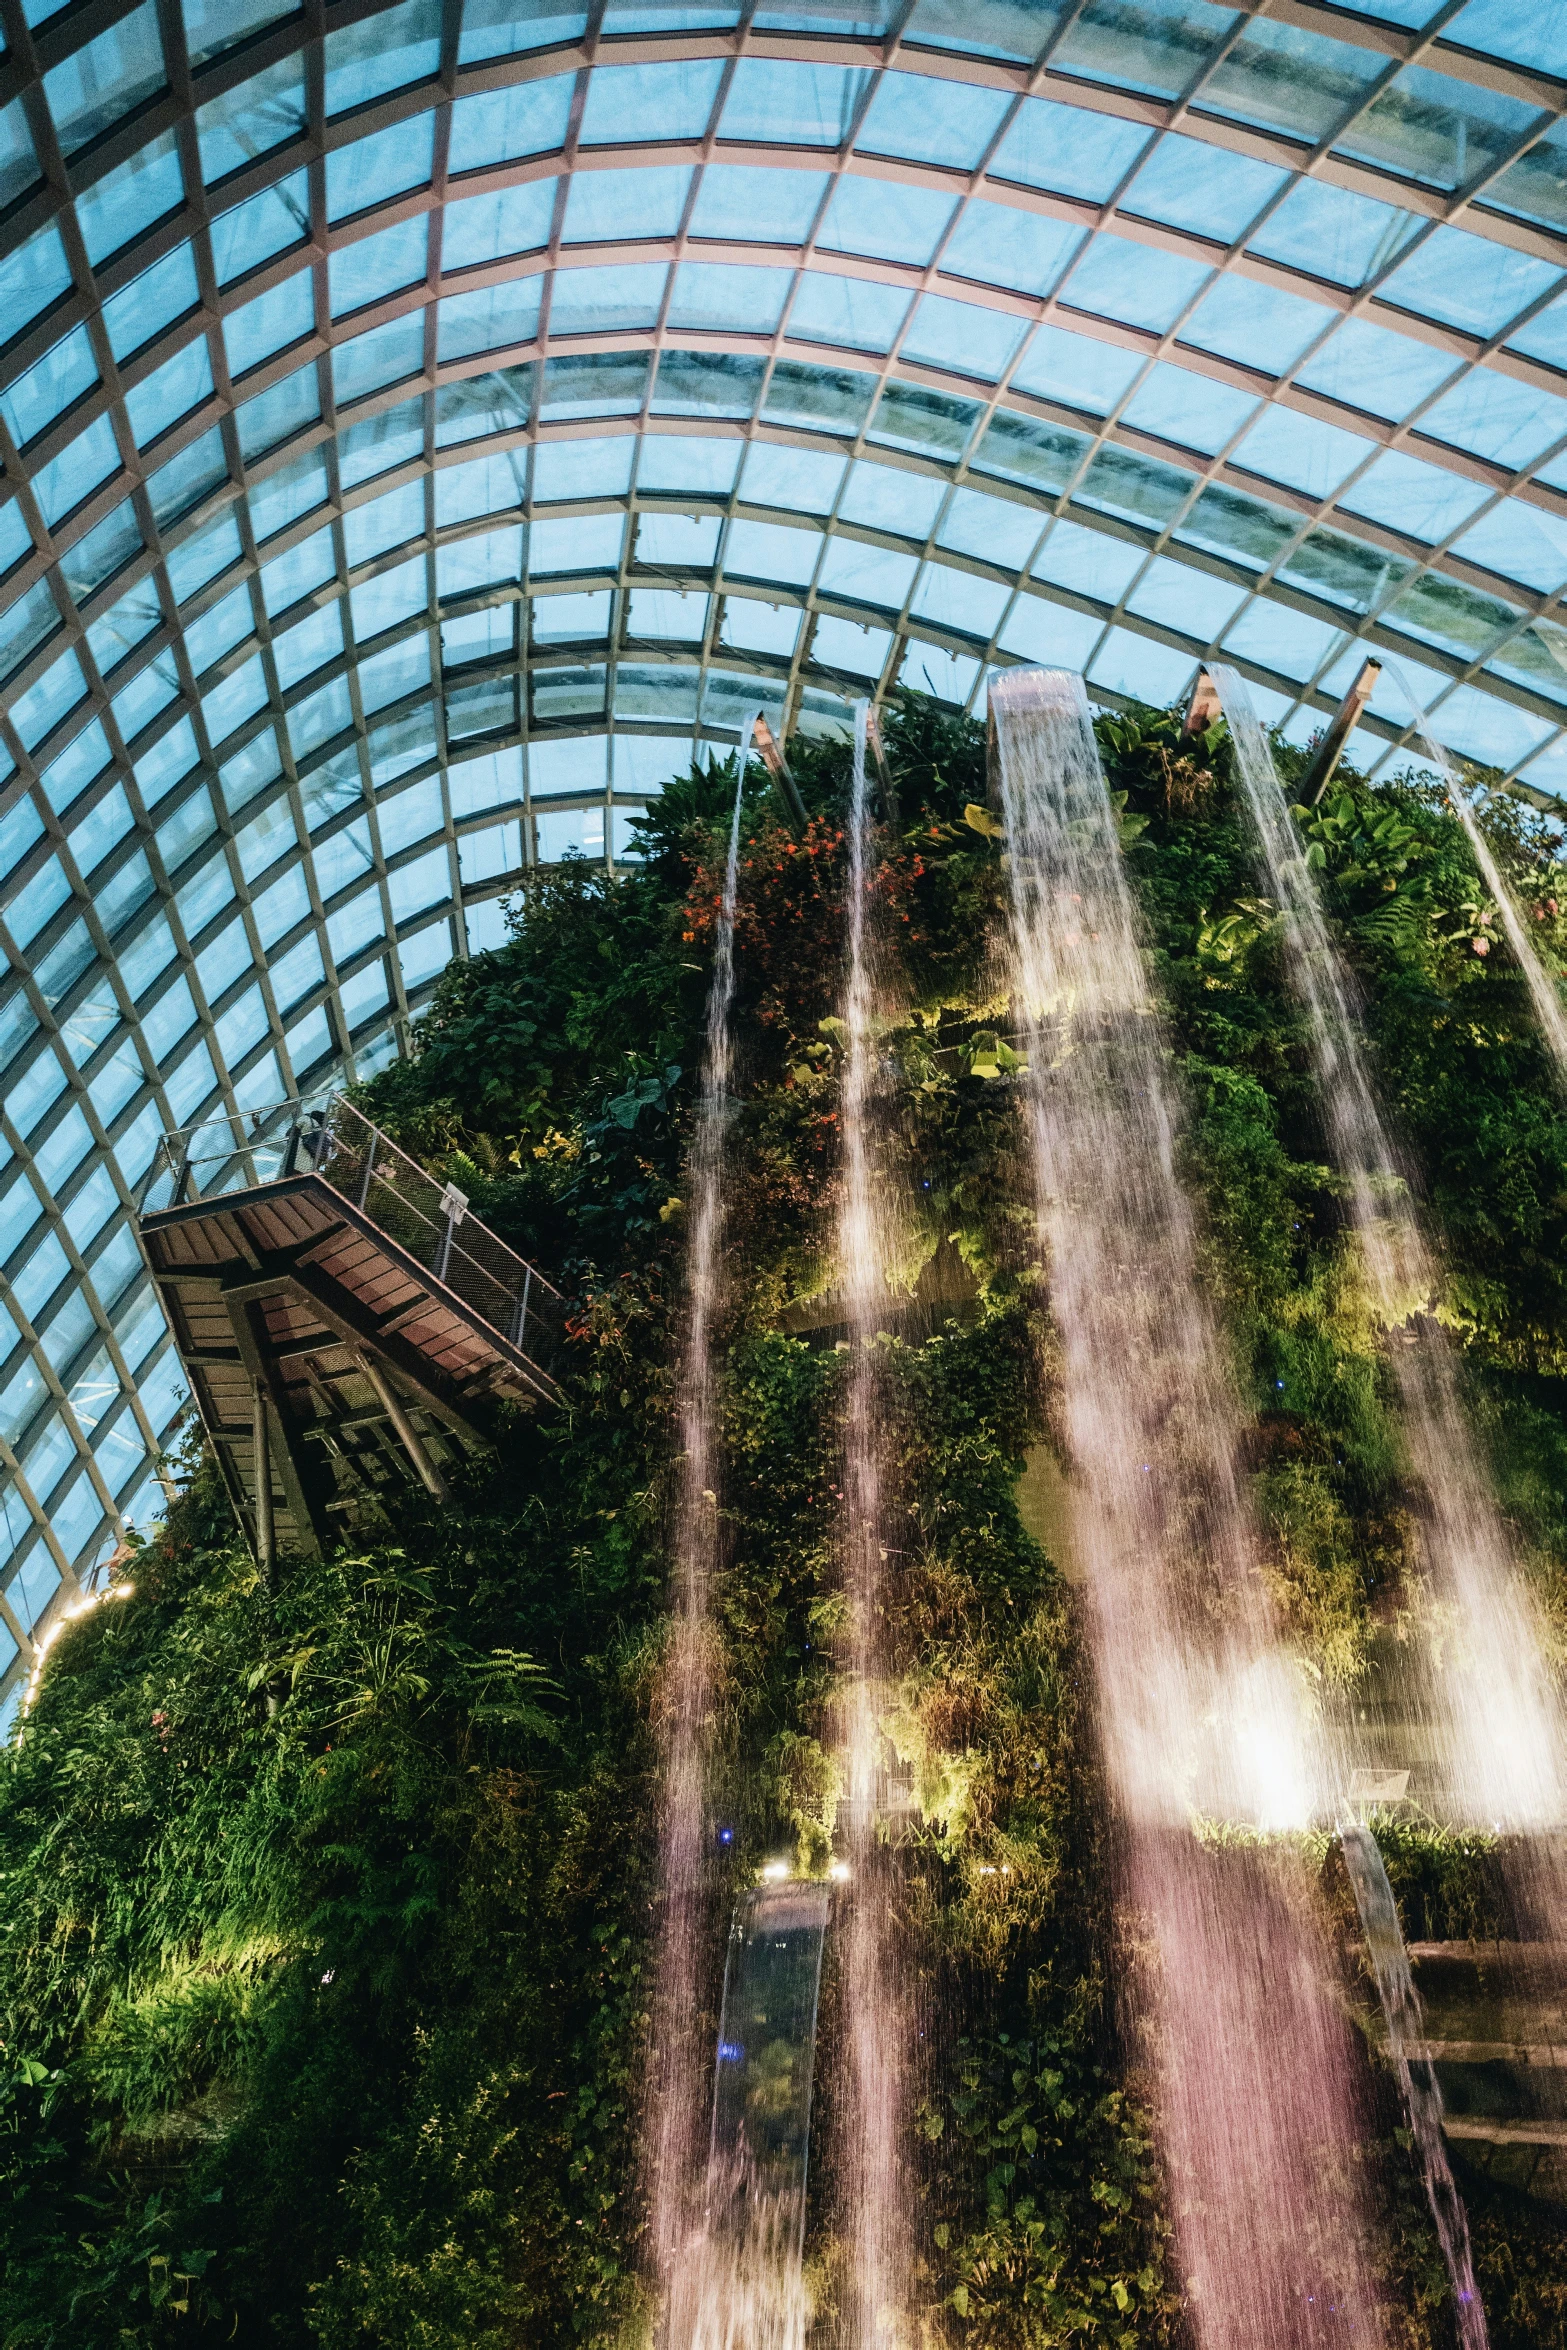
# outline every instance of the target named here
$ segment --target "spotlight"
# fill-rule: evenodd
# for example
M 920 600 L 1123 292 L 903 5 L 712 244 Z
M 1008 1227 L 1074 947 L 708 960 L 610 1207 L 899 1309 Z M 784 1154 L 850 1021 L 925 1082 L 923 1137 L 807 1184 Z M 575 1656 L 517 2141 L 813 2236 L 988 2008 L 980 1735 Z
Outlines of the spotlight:
M 790 1865 L 786 1860 L 776 1859 L 765 1863 L 760 1873 L 765 1880 L 778 1881 L 787 1879 L 790 1874 Z
M 849 1866 L 846 1861 L 840 1860 L 831 1861 L 828 1873 L 831 1880 L 838 1882 L 843 1882 L 848 1880 L 851 1874 Z
M 726 1825 L 720 1827 L 717 1832 L 717 1840 L 720 1845 L 726 1847 L 732 1845 L 734 1838 L 734 1831 L 732 1827 Z

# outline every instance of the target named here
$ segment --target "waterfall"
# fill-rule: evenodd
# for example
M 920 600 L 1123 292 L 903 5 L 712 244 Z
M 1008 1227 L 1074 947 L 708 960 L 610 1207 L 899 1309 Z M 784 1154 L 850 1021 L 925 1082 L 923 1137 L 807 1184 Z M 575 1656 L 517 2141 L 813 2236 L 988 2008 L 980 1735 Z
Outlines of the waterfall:
M 866 770 L 868 704 L 856 705 L 849 849 L 843 1075 L 840 1102 L 842 1186 L 837 1252 L 850 1336 L 840 1551 L 849 1625 L 844 1659 L 847 1682 L 843 1743 L 849 1878 L 840 1927 L 843 2035 L 838 2154 L 840 2224 L 849 2252 L 846 2333 L 853 2350 L 900 2350 L 906 2338 L 910 2229 L 906 2167 L 908 1999 L 895 1941 L 897 1898 L 875 1816 L 883 1744 L 876 1699 L 889 1667 L 884 1634 L 883 1421 L 874 1339 L 885 1296 L 885 1211 L 872 1158 L 871 1121 L 879 1077 L 875 1045 L 876 977 L 868 905 L 871 826 Z
M 1277 1643 L 1233 1464 L 1241 1416 L 1201 1292 L 1191 1214 L 1175 1175 L 1176 1114 L 1161 1031 L 1149 1003 L 1142 948 L 1081 679 L 1064 671 L 1010 671 L 990 680 L 1010 886 L 1015 1015 L 1025 1035 L 1038 1212 L 1061 1356 L 1061 1401 L 1106 1770 L 1120 1819 L 1120 1894 L 1129 1933 L 1146 1955 L 1136 1980 L 1181 2261 L 1201 2350 L 1306 2350 L 1306 2345 L 1383 2343 L 1353 2172 L 1358 2135 L 1355 2053 L 1331 1994 L 1324 1938 L 1297 1877 L 1256 1836 L 1210 1852 L 1192 1832 L 1192 1812 L 1261 1830 L 1305 1824 L 1317 1802 L 1295 1671 Z
M 808 2316 L 802 2265 L 818 1992 L 829 1892 L 822 1881 L 767 1882 L 741 1897 L 731 1929 L 715 2065 L 704 2221 L 673 2282 L 670 2336 L 684 2350 L 802 2350 Z
M 1366 1939 L 1367 1950 L 1388 2030 L 1388 2049 L 1409 2116 L 1430 2206 L 1452 2285 L 1460 2350 L 1488 2350 L 1488 2328 L 1474 2276 L 1467 2215 L 1448 2158 L 1442 2128 L 1444 2109 L 1440 2085 L 1425 2046 L 1422 2005 L 1415 1988 L 1395 1904 L 1377 1841 L 1369 1828 L 1353 1823 L 1340 1826 L 1340 1840 Z
M 715 1664 L 710 1602 L 718 1535 L 718 1386 L 711 1339 L 719 1305 L 733 1047 L 734 927 L 743 795 L 755 720 L 748 717 L 743 728 L 708 1002 L 698 1110 L 688 1173 L 691 1207 L 687 1270 L 688 1301 L 677 1410 L 679 1449 L 673 1535 L 673 1633 L 660 1694 L 662 1782 L 657 1929 L 654 1958 L 644 2152 L 653 2266 L 663 2305 L 670 2310 L 676 2279 L 690 2276 L 690 2246 L 699 2239 L 711 2045 L 703 2031 L 711 1902 L 707 1825 L 707 1769 Z M 687 2350 L 670 2324 L 668 2350 Z
M 1516 1566 L 1460 1400 L 1452 1351 L 1433 1311 L 1439 1286 L 1410 1195 L 1380 1117 L 1360 1040 L 1350 975 L 1331 934 L 1263 732 L 1242 681 L 1231 669 L 1213 671 L 1234 741 L 1238 780 L 1253 828 L 1266 887 L 1281 911 L 1290 980 L 1307 1014 L 1314 1068 L 1375 1312 L 1392 1339 L 1390 1354 L 1409 1458 L 1421 1492 L 1420 1547 L 1433 1596 L 1455 1624 L 1454 1654 L 1437 1672 L 1452 1802 L 1468 1823 L 1536 1832 L 1562 1823 L 1566 1785 L 1561 1718 L 1536 1610 Z
M 1567 1083 L 1567 1018 L 1556 977 L 1546 969 L 1522 921 L 1512 893 L 1499 868 L 1446 751 L 1433 734 L 1425 708 L 1417 698 L 1401 665 L 1384 654 L 1379 656 L 1396 681 L 1410 707 L 1415 729 L 1430 761 L 1446 782 L 1448 796 L 1464 830 L 1488 891 L 1498 905 L 1507 939 L 1527 986 L 1560 1083 Z

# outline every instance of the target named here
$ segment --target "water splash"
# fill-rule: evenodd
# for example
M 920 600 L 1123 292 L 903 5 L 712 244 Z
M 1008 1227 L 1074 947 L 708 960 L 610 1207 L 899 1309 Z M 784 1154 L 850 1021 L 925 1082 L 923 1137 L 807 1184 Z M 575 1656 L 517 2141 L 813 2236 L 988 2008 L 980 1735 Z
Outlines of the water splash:
M 1180 2254 L 1202 2350 L 1305 2350 L 1305 2345 L 1382 2343 L 1354 2168 L 1359 2129 L 1354 2050 L 1331 1995 L 1323 1937 L 1294 1874 L 1254 1838 L 1206 1851 L 1190 1831 L 1191 1810 L 1258 1829 L 1305 1823 L 1317 1806 L 1317 1779 L 1294 1668 L 1277 1643 L 1235 1477 L 1239 1411 L 1201 1291 L 1190 1210 L 1174 1173 L 1176 1118 L 1162 1034 L 1150 1008 L 1141 943 L 1081 678 L 1064 671 L 1009 671 L 990 680 L 1009 864 L 1015 1015 L 1025 1034 L 1038 1212 L 1061 1351 L 1063 1420 L 1074 1482 L 1074 1549 L 1084 1572 L 1102 1748 L 1122 1827 L 1120 1889 L 1128 1925 L 1147 1950 L 1139 1987 Z
M 802 2350 L 809 2313 L 802 2266 L 818 1993 L 830 1893 L 823 1882 L 766 1883 L 741 1897 L 731 1929 L 716 2057 L 704 2217 L 700 2233 L 688 2247 L 674 2283 L 669 2338 L 686 2350 Z
M 898 1899 L 889 1857 L 879 1840 L 876 1801 L 884 1749 L 875 1700 L 889 1667 L 885 1631 L 883 1487 L 884 1421 L 874 1340 L 886 1299 L 887 1207 L 872 1154 L 872 1122 L 880 1078 L 875 1041 L 878 988 L 870 910 L 872 828 L 866 770 L 868 703 L 856 705 L 846 924 L 845 1049 L 840 1105 L 842 1148 L 838 1256 L 851 1348 L 845 1413 L 841 1572 L 850 1621 L 844 1657 L 848 1689 L 843 1737 L 849 1882 L 841 1910 L 843 2049 L 837 2155 L 839 2221 L 850 2255 L 845 2285 L 846 2337 L 853 2350 L 897 2350 L 907 2337 L 910 2226 L 906 2147 L 910 2102 L 906 2066 L 909 2038 L 906 1975 L 896 1943 Z
M 1378 654 L 1409 704 L 1415 729 L 1429 759 L 1446 783 L 1449 798 L 1463 828 L 1487 889 L 1498 906 L 1509 945 L 1526 984 L 1560 1082 L 1567 1085 L 1567 1018 L 1556 977 L 1548 971 L 1523 923 L 1509 885 L 1502 874 L 1446 750 L 1432 732 L 1430 720 L 1400 663 L 1385 654 Z
M 1454 1624 L 1455 1636 L 1436 1676 L 1449 1806 L 1470 1825 L 1538 1831 L 1562 1822 L 1567 1784 L 1562 1723 L 1536 1609 L 1518 1571 L 1459 1396 L 1452 1351 L 1434 1313 L 1439 1287 L 1406 1181 L 1386 1132 L 1367 1071 L 1349 970 L 1331 934 L 1260 723 L 1240 676 L 1221 665 L 1213 673 L 1231 730 L 1239 781 L 1269 891 L 1281 911 L 1290 981 L 1307 1014 L 1312 1060 L 1374 1310 L 1393 1341 L 1390 1352 L 1409 1458 L 1421 1491 L 1420 1547 L 1433 1595 Z
M 1435 2070 L 1426 2050 L 1422 2007 L 1413 1979 L 1394 1900 L 1376 1839 L 1368 1827 L 1350 1822 L 1340 1827 L 1340 1839 L 1388 2032 L 1388 2050 L 1409 2115 L 1430 2206 L 1453 2289 L 1460 2350 L 1489 2350 L 1487 2324 L 1475 2280 L 1467 2215 L 1447 2155 L 1443 2133 L 1444 2103 Z
M 718 1535 L 718 1388 L 712 1341 L 720 1294 L 733 1062 L 734 931 L 743 795 L 755 722 L 744 722 L 706 1015 L 704 1058 L 688 1179 L 692 1203 L 687 1264 L 688 1305 L 677 1403 L 678 1462 L 673 1534 L 673 1631 L 660 1694 L 661 1791 L 658 1907 L 643 2148 L 654 2274 L 666 2309 L 700 2231 L 711 2045 L 704 2026 L 713 1894 L 707 1829 L 709 1741 L 716 1669 L 710 1599 Z M 672 2330 L 669 2350 L 686 2350 Z

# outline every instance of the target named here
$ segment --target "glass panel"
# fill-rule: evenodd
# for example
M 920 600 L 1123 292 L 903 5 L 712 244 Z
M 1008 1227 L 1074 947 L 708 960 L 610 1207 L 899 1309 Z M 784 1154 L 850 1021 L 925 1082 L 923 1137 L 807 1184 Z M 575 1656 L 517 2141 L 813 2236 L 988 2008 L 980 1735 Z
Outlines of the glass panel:
M 1458 541 L 1454 551 L 1474 563 L 1547 594 L 1555 593 L 1567 579 L 1567 521 L 1538 507 L 1511 499 L 1501 501 Z
M 1346 320 L 1298 369 L 1298 382 L 1344 404 L 1393 421 L 1399 421 L 1457 371 L 1459 362 L 1453 357 L 1360 318 Z
M 860 461 L 851 470 L 840 506 L 840 519 L 924 541 L 946 494 L 946 482 L 889 465 Z
M 1292 367 L 1310 345 L 1336 324 L 1333 311 L 1250 279 L 1226 274 L 1221 276 L 1179 331 L 1180 341 L 1238 361 L 1262 374 L 1279 375 Z
M 1557 397 L 1486 368 L 1475 368 L 1421 416 L 1418 429 L 1511 469 L 1521 468 L 1567 436 L 1567 398 Z
M 1102 203 L 1110 197 L 1155 135 L 1143 126 L 1048 100 L 1025 100 L 989 167 L 991 174 L 1031 186 Z
M 705 133 L 724 68 L 719 60 L 599 67 L 591 77 L 579 134 L 582 145 L 643 142 L 653 133 L 664 139 L 698 139 Z
M 147 146 L 136 155 L 76 197 L 76 211 L 88 255 L 95 267 L 184 201 L 184 183 L 174 136 L 171 131 Z
M 319 381 L 314 364 L 302 369 L 234 411 L 242 452 L 247 462 L 255 460 L 305 426 L 320 419 Z
M 196 110 L 195 121 L 203 177 L 209 184 L 239 170 L 277 146 L 303 133 L 307 120 L 303 57 L 294 54 Z
M 1250 251 L 1344 286 L 1356 287 L 1381 274 L 1424 226 L 1422 217 L 1318 180 L 1300 180 L 1250 241 Z
M 1192 476 L 1154 460 L 1114 447 L 1103 448 L 1095 455 L 1075 489 L 1075 498 L 1130 520 L 1163 528 L 1180 512 L 1195 485 Z
M 314 331 L 315 321 L 313 273 L 306 269 L 229 315 L 222 324 L 230 375 L 237 378 L 289 344 Z
M 13 337 L 70 287 L 72 279 L 58 231 L 51 223 L 0 262 L 0 316 Z
M 1328 498 L 1350 474 L 1375 454 L 1376 444 L 1324 422 L 1295 412 L 1269 407 L 1232 453 L 1232 463 L 1298 489 L 1317 500 Z
M 119 454 L 109 417 L 101 416 L 53 459 L 33 475 L 31 484 L 41 509 L 52 527 L 120 466 Z
M 309 236 L 308 175 L 300 171 L 224 214 L 213 222 L 211 233 L 215 271 L 220 285 L 227 284 Z
M 550 239 L 558 182 L 552 178 L 452 203 L 443 208 L 442 269 L 454 270 L 543 248 Z
M 541 420 L 640 413 L 645 398 L 651 357 L 644 353 L 605 352 L 580 354 L 548 362 L 540 408 Z M 527 379 L 514 396 L 526 406 L 532 387 L 533 368 L 509 371 Z M 489 429 L 507 429 L 498 422 Z
M 459 99 L 451 110 L 449 170 L 454 174 L 485 168 L 524 156 L 555 151 L 564 144 L 575 77 L 566 74 L 541 81 L 520 83 L 506 89 Z
M 1277 129 L 1313 145 L 1342 123 L 1385 69 L 1385 61 L 1374 52 L 1329 39 L 1320 34 L 1254 17 L 1204 83 L 1198 103 L 1207 110 Z
M 1101 232 L 1067 282 L 1060 299 L 1072 307 L 1098 313 L 1161 333 L 1169 329 L 1213 273 L 1209 265 Z
M 368 103 L 384 93 L 433 76 L 440 66 L 441 0 L 401 0 L 401 4 L 386 8 L 361 23 L 328 33 L 324 45 L 324 85 L 326 113 L 331 117 Z
M 354 400 L 424 370 L 425 313 L 421 308 L 337 347 L 332 354 L 333 380 L 338 403 Z
M 1171 132 L 1161 139 L 1118 202 L 1121 210 L 1190 230 L 1199 235 L 1228 244 L 1234 242 L 1286 180 L 1286 171 Z
M 1211 456 L 1223 448 L 1259 407 L 1256 397 L 1166 362 L 1157 363 L 1123 410 L 1123 422 Z
M 737 68 L 719 128 L 721 139 L 837 149 L 847 137 L 872 76 L 865 69 L 744 57 Z M 706 125 L 706 114 L 685 136 L 698 136 Z
M 664 263 L 647 263 L 591 268 L 564 268 L 555 272 L 551 303 L 551 334 L 563 334 L 635 330 L 656 324 L 668 273 Z
M 957 207 L 955 195 L 910 187 L 894 182 L 850 174 L 839 182 L 816 239 L 819 250 L 866 254 L 922 266 L 930 261 Z
M 787 327 L 791 336 L 875 352 L 891 349 L 910 307 L 911 297 L 905 289 L 813 271 L 804 272 Z
M 1188 87 L 1234 22 L 1232 13 L 1197 0 L 1089 0 L 1054 55 L 1060 68 L 1115 85 L 1173 98 Z
M 187 414 L 191 408 L 214 395 L 214 384 L 207 342 L 204 336 L 187 345 L 148 378 L 125 394 L 125 408 L 139 447 L 143 447 Z
M 887 154 L 967 170 L 975 167 L 999 130 L 1011 106 L 1007 92 L 894 71 L 884 72 L 855 143 L 860 152 Z
M 350 599 L 355 636 L 363 642 L 426 611 L 428 600 L 427 560 L 422 555 L 353 589 Z
M 383 299 L 424 279 L 428 268 L 428 218 L 422 213 L 329 255 L 329 287 L 333 318 Z
M 714 331 L 729 330 L 770 334 L 779 323 L 794 280 L 792 270 L 687 262 L 678 267 L 667 322 L 671 328 Z
M 345 491 L 385 471 L 422 457 L 424 445 L 424 401 L 418 397 L 361 419 L 340 430 L 338 441 L 339 472 Z
M 905 358 L 993 382 L 1005 373 L 1027 330 L 1027 320 L 928 293 L 920 298 L 901 344 Z
M 721 353 L 665 351 L 660 355 L 652 404 L 654 411 L 670 415 L 749 417 L 754 409 L 767 366 L 760 358 Z
M 1050 494 L 1064 487 L 1075 474 L 1090 444 L 1083 435 L 1047 422 L 1003 413 L 995 417 L 986 431 L 971 462 L 978 471 L 993 472 Z
M 281 19 L 299 13 L 290 0 L 182 0 L 187 42 L 191 64 L 197 66 Z
M 465 64 L 577 39 L 586 27 L 586 12 L 561 5 L 559 0 L 464 0 L 459 62 Z
M 40 580 L 0 616 L 0 676 L 7 675 L 24 661 L 60 624 L 60 614 L 46 580 Z
M 1363 515 L 1416 538 L 1433 543 L 1446 539 L 1492 495 L 1484 486 L 1439 469 L 1403 452 L 1391 451 L 1382 453 L 1366 473 L 1341 494 L 1343 508 Z
M 145 3 L 45 74 L 44 87 L 63 152 L 70 155 L 165 86 L 165 71 L 154 0 Z
M 327 218 L 336 222 L 383 202 L 393 196 L 428 183 L 433 165 L 434 114 L 429 112 L 329 153 L 326 159 Z
M 680 225 L 692 176 L 690 166 L 660 166 L 633 170 L 575 172 L 570 179 L 562 234 L 564 243 L 621 242 L 643 238 L 675 236 Z
M 970 199 L 941 257 L 941 270 L 1039 295 L 1047 295 L 1084 240 L 1084 230 L 980 199 Z
M 1413 65 L 1405 67 L 1375 98 L 1340 141 L 1341 151 L 1424 185 L 1452 193 L 1490 176 L 1543 120 L 1536 109 L 1486 89 Z
M 711 164 L 704 168 L 691 217 L 691 236 L 770 243 L 802 244 L 808 235 L 830 181 L 826 173 L 786 171 L 754 166 Z
M 78 327 L 0 395 L 0 408 L 15 443 L 23 447 L 100 380 L 86 328 Z
M 161 530 L 195 505 L 227 477 L 227 460 L 220 431 L 216 426 L 151 475 L 146 488 Z
M 747 454 L 740 496 L 748 504 L 823 514 L 830 512 L 845 473 L 845 461 L 840 457 L 753 442 Z M 643 514 L 639 537 L 645 540 L 652 517 Z M 639 486 L 645 486 L 646 465 L 639 476 Z
M 1482 194 L 1481 202 L 1553 229 L 1567 228 L 1567 126 L 1559 122 L 1537 141 Z
M 917 0 L 903 36 L 907 41 L 1027 62 L 1035 60 L 1064 13 L 1063 0 Z
M 1181 524 L 1177 536 L 1260 571 L 1275 561 L 1295 537 L 1300 526 L 1295 518 L 1235 491 L 1212 485 L 1204 489 Z
M 1395 270 L 1382 291 L 1385 300 L 1487 337 L 1498 333 L 1518 312 L 1538 300 L 1562 280 L 1559 268 L 1454 227 L 1438 227 L 1427 241 Z
M 531 340 L 537 335 L 543 280 L 537 277 L 506 281 L 498 285 L 442 300 L 438 308 L 438 356 L 443 362 Z
M 530 363 L 438 385 L 435 395 L 435 441 L 438 449 L 499 432 L 521 431 L 531 418 L 536 368 Z M 409 414 L 415 404 L 409 402 L 397 415 Z
M 0 113 L 0 206 L 8 206 L 23 192 L 37 183 L 41 176 L 31 135 L 21 102 L 16 99 Z
M 103 304 L 103 316 L 116 360 L 123 360 L 193 307 L 200 298 L 191 246 L 185 242 Z M 0 300 L 7 292 L 4 276 L 0 271 Z
M 1038 328 L 1013 377 L 1014 387 L 1096 415 L 1108 414 L 1120 401 L 1146 363 L 1142 355 L 1064 328 L 1049 326 Z

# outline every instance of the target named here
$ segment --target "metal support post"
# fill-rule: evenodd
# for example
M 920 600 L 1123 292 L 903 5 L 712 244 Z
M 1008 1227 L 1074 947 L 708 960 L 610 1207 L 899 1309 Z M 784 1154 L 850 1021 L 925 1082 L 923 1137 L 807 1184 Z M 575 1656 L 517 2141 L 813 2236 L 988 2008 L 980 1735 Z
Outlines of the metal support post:
M 270 1578 L 275 1564 L 275 1528 L 267 1406 L 263 1382 L 259 1377 L 254 1381 L 253 1442 L 256 1491 L 255 1510 L 258 1565 L 263 1576 Z
M 1303 801 L 1313 805 L 1319 803 L 1341 759 L 1345 743 L 1373 694 L 1381 673 L 1381 664 L 1373 659 L 1367 659 L 1331 721 L 1301 782 L 1300 793 Z
M 449 1490 L 440 1472 L 430 1457 L 409 1416 L 380 1368 L 365 1350 L 355 1349 L 353 1359 L 366 1378 L 404 1447 L 421 1481 L 436 1501 L 449 1500 Z
M 808 825 L 807 813 L 782 749 L 765 716 L 758 712 L 754 721 L 754 741 L 783 799 L 791 825 L 798 837 L 803 837 Z
M 361 1180 L 356 1201 L 356 1205 L 360 1212 L 365 1212 L 374 1163 L 376 1146 L 380 1131 L 372 1127 L 365 1155 Z

